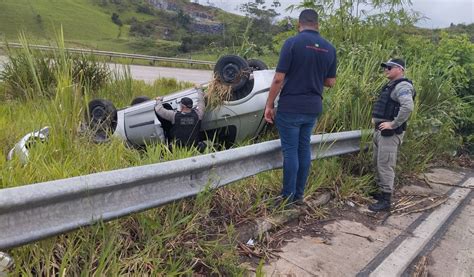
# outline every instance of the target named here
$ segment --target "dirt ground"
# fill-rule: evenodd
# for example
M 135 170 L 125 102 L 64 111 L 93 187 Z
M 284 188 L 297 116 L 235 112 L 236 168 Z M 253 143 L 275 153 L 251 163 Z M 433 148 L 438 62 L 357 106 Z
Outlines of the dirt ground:
M 312 207 L 307 205 L 301 208 L 303 212 L 299 217 L 288 222 L 284 225 L 266 233 L 263 238 L 255 242 L 247 243 L 242 243 L 240 249 L 243 265 L 254 272 L 262 258 L 267 262 L 272 263 L 278 260 L 284 259 L 283 249 L 293 243 L 306 240 L 312 243 L 330 246 L 333 242 L 335 233 L 342 233 L 347 236 L 364 241 L 359 247 L 363 248 L 366 243 L 372 244 L 384 241 L 375 251 L 382 249 L 387 244 L 389 239 L 399 233 L 407 226 L 418 217 L 420 213 L 435 208 L 444 203 L 446 199 L 445 193 L 451 188 L 445 184 L 432 184 L 425 174 L 419 175 L 403 175 L 398 178 L 397 184 L 404 184 L 398 186 L 392 199 L 392 213 L 373 213 L 367 210 L 367 206 L 372 200 L 368 197 L 360 197 L 343 200 L 334 198 L 327 204 L 322 207 Z M 278 271 L 269 268 L 268 263 L 265 269 L 276 276 L 325 275 L 323 271 L 318 271 L 325 266 L 321 265 L 312 272 L 308 272 L 295 270 L 294 274 L 273 274 Z M 470 168 L 461 166 L 472 166 L 472 160 L 464 158 L 449 164 L 453 171 L 460 172 L 466 171 Z M 379 237 L 376 231 L 386 227 L 386 236 Z M 391 228 L 397 232 L 389 234 Z M 340 240 L 336 238 L 336 244 Z

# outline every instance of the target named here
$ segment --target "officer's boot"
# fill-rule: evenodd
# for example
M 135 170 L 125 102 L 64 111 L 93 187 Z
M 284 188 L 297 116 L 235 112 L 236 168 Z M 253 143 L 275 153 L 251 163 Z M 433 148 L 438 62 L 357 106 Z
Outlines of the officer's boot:
M 369 205 L 368 209 L 374 212 L 384 211 L 388 211 L 390 210 L 391 202 L 391 193 L 388 193 L 382 192 L 382 196 L 381 199 L 379 199 L 377 203 L 376 203 Z
M 377 191 L 374 191 L 370 193 L 369 192 L 369 196 L 370 196 L 374 199 L 378 201 L 380 201 L 382 199 L 383 195 L 383 193 L 379 190 L 375 190 Z

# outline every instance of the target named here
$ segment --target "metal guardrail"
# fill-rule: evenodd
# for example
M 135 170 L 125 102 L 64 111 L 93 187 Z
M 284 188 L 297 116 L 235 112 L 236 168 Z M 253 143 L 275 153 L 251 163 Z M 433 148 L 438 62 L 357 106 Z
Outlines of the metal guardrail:
M 196 195 L 208 185 L 217 188 L 238 180 L 266 171 L 282 167 L 280 140 L 266 142 L 185 159 L 123 169 L 28 185 L 0 190 L 0 249 L 7 249 L 25 244 L 50 236 L 59 234 L 103 220 L 110 220 L 155 207 L 177 200 Z M 312 160 L 355 152 L 360 150 L 361 130 L 311 136 Z
M 89 49 L 71 48 L 65 48 L 65 50 L 71 53 L 90 54 L 101 56 L 122 58 L 137 59 L 150 61 L 155 62 L 159 61 L 166 62 L 185 63 L 193 65 L 193 64 L 200 65 L 207 65 L 214 66 L 215 62 L 206 61 L 200 60 L 186 59 L 167 57 L 154 56 L 137 54 L 133 54 L 114 52 L 105 51 Z M 48 51 L 53 51 L 58 49 L 56 47 L 39 45 L 38 45 L 27 45 L 32 49 Z M 8 43 L 8 47 L 15 48 L 23 48 L 24 46 L 18 43 Z M 0 43 L 0 47 L 6 47 L 6 44 Z

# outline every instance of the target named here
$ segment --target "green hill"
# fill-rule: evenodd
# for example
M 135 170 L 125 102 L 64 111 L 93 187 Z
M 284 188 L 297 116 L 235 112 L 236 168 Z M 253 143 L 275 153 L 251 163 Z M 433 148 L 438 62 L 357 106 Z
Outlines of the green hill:
M 4 39 L 11 40 L 16 40 L 20 31 L 24 31 L 28 36 L 42 40 L 50 40 L 55 38 L 54 32 L 62 26 L 64 30 L 65 40 L 97 42 L 117 39 L 119 35 L 125 38 L 129 32 L 123 30 L 120 33 L 120 27 L 115 24 L 111 21 L 111 16 L 96 6 L 89 0 L 64 0 L 60 1 L 44 0 L 4 0 L 0 2 L 0 33 Z
M 155 8 L 145 1 L 115 0 L 63 0 L 59 1 L 51 0 L 1 0 L 0 5 L 0 40 L 6 40 L 10 42 L 18 41 L 18 36 L 21 31 L 25 32 L 33 43 L 48 44 L 55 39 L 55 33 L 62 25 L 65 40 L 68 46 L 97 48 L 98 49 L 129 52 L 140 52 L 148 54 L 157 54 L 150 50 L 154 48 L 165 50 L 173 48 L 177 49 L 180 45 L 179 37 L 164 38 L 157 35 L 144 37 L 130 35 L 130 26 L 139 23 L 144 26 L 149 25 L 155 30 L 166 29 L 178 34 L 187 32 L 182 26 L 173 22 L 173 11 L 166 11 Z M 186 1 L 177 1 L 178 7 L 188 4 L 194 5 Z M 113 13 L 119 18 L 118 22 L 112 20 Z
M 25 32 L 31 44 L 52 44 L 56 37 L 56 33 L 62 26 L 64 33 L 64 37 L 67 47 L 75 47 L 163 56 L 173 56 L 199 52 L 210 53 L 210 47 L 218 50 L 242 45 L 242 36 L 249 24 L 248 19 L 238 15 L 228 13 L 216 8 L 204 6 L 185 0 L 31 0 L 0 0 L 0 41 L 16 42 L 21 31 Z M 271 35 L 269 31 L 276 28 L 267 28 L 264 33 L 270 36 L 264 39 L 260 33 L 250 35 L 271 44 Z M 252 26 L 267 26 L 259 21 L 254 21 Z

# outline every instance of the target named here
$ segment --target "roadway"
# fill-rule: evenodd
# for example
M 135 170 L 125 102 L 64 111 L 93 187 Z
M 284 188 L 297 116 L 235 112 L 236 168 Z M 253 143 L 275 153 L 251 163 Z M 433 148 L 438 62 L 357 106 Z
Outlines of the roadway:
M 0 72 L 3 71 L 4 65 L 4 63 L 6 63 L 8 59 L 7 58 L 6 56 L 1 56 L 0 54 Z
M 194 83 L 199 84 L 205 83 L 211 80 L 212 76 L 212 71 L 208 70 L 186 69 L 181 68 L 159 67 L 152 66 L 134 65 L 130 65 L 130 69 L 132 77 L 137 80 L 142 80 L 149 84 L 152 84 L 156 80 L 160 78 L 174 78 L 178 81 L 182 81 Z M 112 70 L 116 70 L 119 72 L 123 72 L 124 66 L 117 64 L 111 64 L 110 62 L 109 67 Z M 4 56 L 0 56 L 0 71 L 4 70 L 3 69 L 3 64 L 9 60 Z
M 156 80 L 160 78 L 174 78 L 178 81 L 184 81 L 199 84 L 205 83 L 210 81 L 212 77 L 212 71 L 208 70 L 186 69 L 182 68 L 160 67 L 151 66 L 135 65 L 130 65 L 130 69 L 132 77 L 137 80 L 142 80 L 149 84 L 151 84 Z M 109 68 L 112 70 L 116 70 L 119 72 L 123 72 L 125 66 L 118 64 L 109 64 Z

